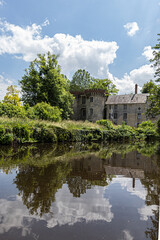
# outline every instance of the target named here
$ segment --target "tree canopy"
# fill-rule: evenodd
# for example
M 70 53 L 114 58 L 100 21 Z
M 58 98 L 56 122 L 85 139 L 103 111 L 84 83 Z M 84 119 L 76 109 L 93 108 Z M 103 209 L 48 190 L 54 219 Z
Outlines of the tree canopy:
M 101 89 L 105 90 L 106 94 L 106 96 L 113 95 L 117 94 L 118 93 L 118 89 L 116 87 L 112 82 L 111 80 L 107 79 L 94 79 L 94 80 L 90 87 L 92 89 Z
M 154 80 L 150 80 L 150 81 L 144 84 L 142 89 L 141 92 L 144 93 L 151 93 L 153 90 L 155 86 L 156 88 L 156 84 L 152 81 Z
M 155 83 L 155 85 L 150 93 L 149 102 L 148 115 L 156 116 L 160 114 L 160 81 L 160 38 L 158 38 L 158 42 L 153 49 L 153 59 L 149 60 L 154 64 L 152 64 L 152 68 L 153 66 L 155 70 L 155 76 L 154 74 L 155 80 L 155 82 L 159 83 L 156 85 Z M 160 36 L 160 34 L 157 35 Z
M 13 85 L 12 85 L 7 88 L 7 92 L 4 98 L 3 103 L 12 104 L 16 106 L 20 106 L 21 104 L 19 95 L 20 91 L 18 89 L 17 91 L 17 86 Z
M 87 71 L 83 69 L 84 70 L 81 69 L 77 70 L 74 74 L 70 83 L 70 90 L 73 91 L 82 91 L 86 89 L 89 89 L 93 81 L 93 77 L 91 77 L 90 73 Z
M 118 90 L 114 84 L 113 85 L 112 81 L 106 78 L 107 79 L 100 79 L 92 77 L 89 72 L 83 69 L 84 70 L 79 69 L 79 70 L 75 72 L 70 83 L 70 90 L 73 91 L 83 91 L 86 89 L 103 89 L 106 91 L 106 95 L 117 94 Z
M 19 81 L 21 86 L 22 92 L 22 100 L 26 106 L 27 103 L 31 106 L 38 104 L 36 103 L 44 102 L 48 103 L 52 106 L 58 106 L 62 111 L 62 118 L 67 119 L 72 112 L 71 105 L 73 101 L 73 97 L 69 90 L 69 86 L 67 78 L 61 73 L 61 69 L 58 64 L 57 57 L 58 56 L 52 55 L 48 52 L 47 56 L 45 55 L 38 54 L 36 59 L 30 63 L 29 68 L 25 69 L 25 73 L 21 80 Z

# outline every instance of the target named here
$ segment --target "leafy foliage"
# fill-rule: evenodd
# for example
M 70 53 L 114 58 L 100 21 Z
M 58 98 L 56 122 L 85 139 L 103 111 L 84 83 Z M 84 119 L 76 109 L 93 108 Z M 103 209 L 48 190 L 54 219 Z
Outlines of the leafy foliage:
M 73 91 L 84 91 L 85 89 L 89 89 L 93 81 L 93 77 L 91 77 L 90 73 L 87 71 L 83 69 L 84 70 L 80 69 L 79 70 L 75 72 L 70 83 L 70 90 Z
M 94 79 L 94 80 L 90 87 L 92 89 L 101 89 L 105 90 L 106 94 L 106 96 L 112 95 L 116 95 L 118 93 L 118 89 L 116 87 L 112 82 L 111 80 L 107 79 Z
M 143 87 L 141 91 L 143 93 L 152 93 L 153 89 L 157 86 L 155 84 L 151 79 L 150 81 L 143 85 Z
M 25 110 L 22 106 L 18 106 L 13 104 L 4 103 L 0 103 L 0 116 L 6 116 L 10 118 L 15 117 L 24 118 L 26 115 Z
M 38 103 L 34 106 L 30 108 L 27 110 L 29 114 L 30 118 L 37 119 L 47 120 L 50 121 L 54 121 L 56 122 L 61 120 L 61 112 L 58 107 L 50 106 L 49 104 L 45 103 L 41 102 L 43 103 Z
M 31 62 L 28 69 L 25 69 L 25 73 L 20 82 L 22 90 L 22 99 L 25 105 L 28 104 L 32 107 L 38 103 L 45 102 L 52 106 L 56 106 L 60 109 L 62 109 L 62 118 L 67 119 L 72 112 L 71 105 L 73 101 L 73 97 L 71 93 L 70 95 L 68 81 L 65 76 L 61 74 L 61 69 L 57 61 L 57 57 L 48 53 L 47 56 L 38 54 L 38 58 Z
M 96 121 L 97 124 L 105 126 L 107 129 L 113 129 L 114 128 L 113 125 L 112 121 L 105 119 L 106 120 L 103 119 L 101 120 Z
M 3 103 L 7 103 L 12 104 L 16 106 L 20 106 L 21 104 L 19 95 L 20 91 L 15 88 L 17 88 L 14 84 L 14 86 L 12 85 L 8 87 L 7 90 L 8 91 L 5 96 L 3 102 Z
M 155 85 L 150 94 L 149 101 L 149 107 L 147 113 L 148 115 L 155 116 L 160 114 L 160 84 L 156 85 Z M 157 40 L 159 41 L 153 49 L 154 49 L 153 54 L 154 58 L 149 61 L 153 62 L 152 68 L 153 66 L 155 70 L 155 75 L 154 75 L 156 83 L 160 83 L 160 38 Z M 160 36 L 160 34 L 157 35 Z
M 89 72 L 83 69 L 84 70 L 79 69 L 79 70 L 75 72 L 70 83 L 70 91 L 83 91 L 86 89 L 101 89 L 105 90 L 107 96 L 113 94 L 117 94 L 118 90 L 114 84 L 108 79 L 97 79 L 91 76 Z

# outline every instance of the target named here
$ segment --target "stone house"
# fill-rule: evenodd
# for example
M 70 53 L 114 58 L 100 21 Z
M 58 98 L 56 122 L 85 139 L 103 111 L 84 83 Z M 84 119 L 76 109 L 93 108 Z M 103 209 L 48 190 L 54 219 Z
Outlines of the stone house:
M 100 89 L 89 89 L 82 92 L 71 92 L 75 96 L 75 100 L 73 106 L 73 114 L 71 117 L 72 120 L 86 120 L 94 122 L 101 119 L 107 119 L 111 120 L 115 124 L 122 124 L 123 120 L 128 125 L 136 127 L 143 121 L 149 120 L 145 114 L 148 104 L 147 99 L 150 94 L 138 94 L 137 91 L 138 86 L 135 84 L 135 93 L 133 94 L 117 95 L 113 95 L 106 98 L 104 90 Z M 157 119 L 151 119 L 153 121 Z

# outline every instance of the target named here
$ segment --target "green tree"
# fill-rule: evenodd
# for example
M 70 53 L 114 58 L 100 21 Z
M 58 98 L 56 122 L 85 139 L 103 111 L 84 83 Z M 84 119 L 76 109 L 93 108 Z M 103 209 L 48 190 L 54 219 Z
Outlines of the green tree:
M 112 95 L 116 95 L 118 93 L 118 89 L 116 87 L 112 82 L 111 80 L 107 79 L 94 79 L 94 80 L 90 87 L 92 89 L 101 89 L 105 90 L 107 96 Z
M 93 81 L 93 76 L 92 78 L 89 72 L 83 69 L 84 70 L 80 69 L 79 70 L 75 72 L 70 83 L 70 90 L 73 91 L 82 91 L 86 89 L 89 89 Z
M 114 84 L 108 79 L 97 79 L 91 76 L 89 72 L 83 69 L 84 70 L 79 69 L 79 70 L 75 72 L 70 83 L 70 91 L 83 91 L 86 89 L 103 89 L 106 91 L 106 95 L 117 94 L 118 90 Z
M 144 93 L 151 93 L 156 86 L 154 82 L 152 81 L 154 80 L 150 80 L 150 81 L 144 84 L 142 89 L 141 92 Z
M 8 87 L 7 90 L 8 91 L 5 96 L 3 102 L 3 103 L 12 104 L 16 106 L 21 106 L 20 98 L 19 95 L 20 91 L 18 89 L 17 91 L 17 86 L 13 85 L 12 85 Z
M 156 116 L 160 114 L 160 84 L 156 84 L 150 94 L 149 100 L 149 104 L 148 111 L 147 110 L 148 115 Z M 160 83 L 160 38 L 158 38 L 158 42 L 153 49 L 153 59 L 149 60 L 153 63 L 152 67 L 154 67 L 155 71 L 155 75 L 154 75 L 156 83 Z M 157 35 L 160 36 L 160 34 Z
M 38 54 L 38 58 L 31 62 L 28 69 L 25 69 L 25 73 L 20 82 L 22 90 L 22 99 L 25 105 L 28 104 L 32 106 L 36 105 L 37 103 L 44 102 L 48 103 L 52 106 L 58 106 L 62 111 L 62 118 L 67 119 L 72 112 L 72 108 L 71 105 L 73 101 L 73 97 L 69 90 L 69 86 L 67 78 L 61 73 L 61 69 L 58 64 L 57 57 L 58 56 L 52 55 L 48 52 L 47 56 Z

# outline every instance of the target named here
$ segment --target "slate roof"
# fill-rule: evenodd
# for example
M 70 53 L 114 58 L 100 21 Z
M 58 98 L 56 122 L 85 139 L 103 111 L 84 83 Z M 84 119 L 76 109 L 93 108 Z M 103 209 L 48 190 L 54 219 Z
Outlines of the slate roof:
M 124 95 L 117 95 L 109 96 L 106 102 L 106 104 L 129 104 L 142 103 L 146 103 L 147 99 L 147 97 L 150 95 L 148 94 L 128 94 Z

